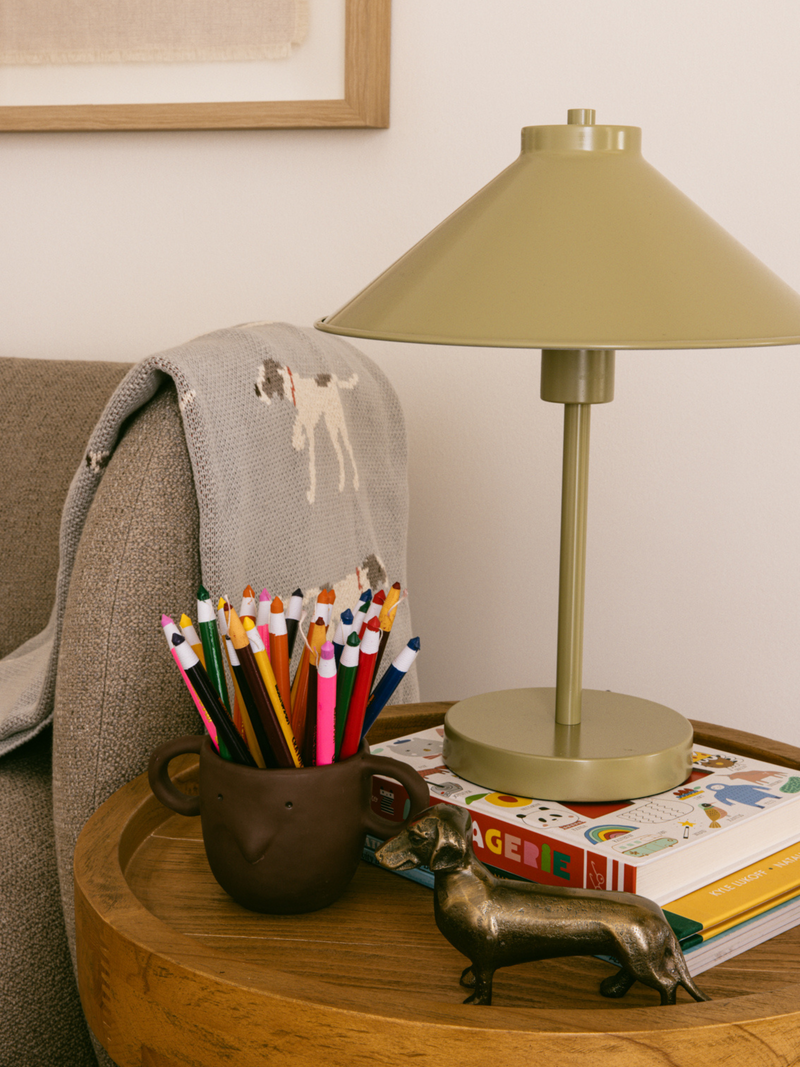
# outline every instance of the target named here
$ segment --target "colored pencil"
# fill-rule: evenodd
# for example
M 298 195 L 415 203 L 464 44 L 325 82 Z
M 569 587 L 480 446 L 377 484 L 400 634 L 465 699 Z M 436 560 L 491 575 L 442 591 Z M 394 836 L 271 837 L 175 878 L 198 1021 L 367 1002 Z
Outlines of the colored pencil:
M 361 622 L 361 628 L 360 635 L 363 641 L 363 634 L 366 627 L 373 618 L 379 617 L 386 597 L 386 592 L 380 589 L 372 598 Z
M 348 607 L 340 616 L 337 625 L 333 641 L 335 659 L 338 666 L 346 642 L 353 628 L 353 613 Z
M 238 615 L 241 621 L 245 618 L 251 618 L 255 623 L 257 616 L 257 610 L 256 595 L 254 589 L 248 584 L 243 591 L 241 603 Z
M 380 639 L 379 621 L 376 615 L 368 624 L 360 649 L 358 669 L 348 711 L 344 735 L 341 747 L 340 758 L 344 760 L 356 754 L 360 745 L 363 723 L 371 687 Z
M 206 668 L 205 658 L 201 640 L 190 618 L 187 614 L 183 613 L 180 618 L 179 623 L 181 631 L 188 642 L 199 659 L 204 668 Z
M 316 712 L 316 696 L 311 693 L 311 684 L 316 682 L 315 674 L 319 651 L 326 638 L 326 626 L 321 615 L 309 628 L 306 645 L 298 672 L 296 689 L 293 685 L 292 700 L 292 723 L 297 739 L 305 758 L 308 753 L 313 752 Z M 312 747 L 306 748 L 306 739 Z
M 273 768 L 278 766 L 266 733 L 262 725 L 239 659 L 230 637 L 227 633 L 225 637 L 226 652 L 232 675 L 242 725 L 241 730 L 259 767 L 266 768 Z
M 330 625 L 331 620 L 336 597 L 336 595 L 333 589 L 323 589 L 318 599 L 321 609 L 320 613 L 324 620 L 326 628 Z
M 271 596 L 265 587 L 259 596 L 258 608 L 256 618 L 256 625 L 258 628 L 268 656 L 270 655 L 270 636 L 269 629 Z
M 335 759 L 339 759 L 344 732 L 354 684 L 357 673 L 360 650 L 360 640 L 357 633 L 353 630 L 348 637 L 338 666 L 335 717 Z
M 305 723 L 307 712 L 309 661 L 310 651 L 313 646 L 320 647 L 325 639 L 325 628 L 320 616 L 310 624 L 303 651 L 292 683 L 291 696 L 291 720 L 293 731 L 302 750 L 305 733 Z M 321 627 L 322 633 L 321 639 L 317 631 Z
M 176 649 L 172 643 L 172 635 L 181 633 L 180 629 L 168 615 L 161 615 L 161 624 L 171 653 L 175 662 L 179 669 L 184 682 L 191 696 L 212 743 L 222 757 L 230 760 L 231 756 L 223 742 L 221 742 L 214 724 L 207 712 L 186 673 L 181 663 Z
M 366 616 L 370 606 L 372 598 L 372 589 L 367 589 L 360 597 L 358 606 L 354 614 L 354 627 L 358 633 L 360 638 L 362 637 L 362 624 L 366 625 Z
M 286 767 L 297 766 L 294 755 L 274 709 L 254 655 L 244 626 L 232 608 L 227 618 L 230 637 L 239 660 L 255 707 L 255 713 L 260 720 L 269 741 L 270 748 L 279 766 Z M 240 687 L 246 700 L 245 691 L 240 682 Z
M 236 730 L 199 660 L 182 634 L 173 634 L 172 642 L 177 651 L 179 660 L 192 684 L 200 700 L 217 729 L 218 736 L 223 738 L 234 762 L 253 767 L 257 765 L 247 746 Z
M 288 636 L 283 604 L 280 598 L 276 596 L 271 602 L 269 624 L 270 646 L 269 644 L 270 661 L 275 674 L 278 691 L 285 708 L 289 711 L 291 704 L 290 662 L 288 643 Z
M 309 662 L 308 679 L 308 686 L 302 755 L 306 765 L 311 766 L 316 764 L 317 721 L 318 703 L 318 669 L 317 664 L 312 657 Z
M 375 687 L 368 703 L 362 728 L 362 737 L 366 734 L 400 684 L 415 660 L 420 650 L 420 639 L 416 637 L 411 639 L 395 658 Z
M 230 702 L 223 662 L 217 618 L 208 592 L 201 584 L 197 593 L 197 615 L 199 632 L 204 651 L 206 669 L 222 703 L 230 710 Z
M 250 619 L 244 619 L 243 624 L 251 649 L 268 696 L 272 711 L 288 747 L 294 766 L 302 766 L 302 761 L 297 744 L 292 731 L 286 709 L 277 687 L 276 677 L 257 628 Z
M 401 586 L 397 581 L 390 588 L 380 612 L 379 619 L 381 634 L 381 639 L 376 666 L 376 676 L 377 676 L 396 615 L 397 606 L 400 602 Z
M 288 641 L 288 650 L 290 661 L 293 653 L 299 621 L 302 612 L 303 604 L 303 592 L 298 588 L 293 593 L 289 601 L 288 606 L 285 611 L 285 619 L 287 627 Z
M 229 654 L 227 658 L 230 669 L 230 675 L 234 680 L 234 701 L 233 714 L 236 727 L 240 734 L 244 734 L 244 729 L 242 717 L 242 709 L 244 702 L 238 679 L 230 662 Z M 222 595 L 217 605 L 217 624 L 220 637 L 224 639 L 228 636 L 228 624 L 225 612 L 230 610 L 230 606 Z M 226 653 L 228 648 L 227 641 L 224 641 Z M 231 701 L 228 699 L 228 707 Z M 223 679 L 225 673 L 223 670 Z
M 335 711 L 337 670 L 332 642 L 325 642 L 320 652 L 317 683 L 318 691 L 316 730 L 315 761 L 317 765 L 326 765 L 334 762 L 335 750 Z

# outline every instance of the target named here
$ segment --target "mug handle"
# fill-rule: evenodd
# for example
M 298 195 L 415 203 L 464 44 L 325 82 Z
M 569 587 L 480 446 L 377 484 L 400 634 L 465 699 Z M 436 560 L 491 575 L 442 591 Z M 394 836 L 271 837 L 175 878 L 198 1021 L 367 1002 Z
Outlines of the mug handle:
M 184 816 L 200 815 L 200 796 L 191 796 L 177 789 L 169 776 L 169 764 L 172 759 L 182 754 L 199 753 L 205 740 L 205 735 L 186 735 L 166 742 L 157 748 L 151 755 L 148 767 L 148 778 L 153 793 L 165 806 Z
M 370 775 L 379 774 L 399 782 L 407 790 L 411 803 L 409 816 L 401 824 L 384 818 L 368 809 L 364 822 L 367 832 L 383 837 L 394 836 L 407 826 L 409 822 L 430 806 L 430 796 L 428 783 L 415 769 L 404 763 L 393 758 L 369 754 L 363 759 L 364 768 Z

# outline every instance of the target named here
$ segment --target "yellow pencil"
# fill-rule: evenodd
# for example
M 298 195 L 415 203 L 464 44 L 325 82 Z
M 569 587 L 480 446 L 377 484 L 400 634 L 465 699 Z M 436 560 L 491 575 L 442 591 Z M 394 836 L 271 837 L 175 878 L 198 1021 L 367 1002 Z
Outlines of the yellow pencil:
M 225 611 L 228 606 L 225 598 L 221 596 L 218 606 L 218 622 L 234 688 L 234 705 L 232 718 L 237 729 L 246 741 L 257 764 L 261 768 L 266 768 L 266 763 L 242 695 L 232 660 L 235 655 L 227 630 L 227 623 L 225 617 Z
M 244 628 L 248 642 L 271 704 L 275 719 L 285 740 L 289 753 L 295 766 L 302 767 L 303 763 L 298 745 L 291 727 L 288 715 L 278 690 L 275 675 L 266 652 L 264 644 L 253 619 L 246 617 L 240 620 Z M 236 644 L 236 635 L 232 632 L 232 641 Z M 231 628 L 233 629 L 234 623 L 232 619 Z
M 201 639 L 197 633 L 190 617 L 185 613 L 180 616 L 179 624 L 184 636 L 194 652 L 198 657 L 204 669 L 206 669 L 205 657 Z

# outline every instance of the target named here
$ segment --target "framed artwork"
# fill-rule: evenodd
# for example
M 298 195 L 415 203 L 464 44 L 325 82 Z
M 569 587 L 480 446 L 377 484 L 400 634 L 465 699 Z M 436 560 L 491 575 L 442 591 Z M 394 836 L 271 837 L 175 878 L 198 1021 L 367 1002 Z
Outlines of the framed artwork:
M 33 60 L 3 47 L 4 18 L 9 29 L 16 30 L 5 4 L 0 4 L 0 131 L 73 131 L 388 127 L 389 123 L 389 92 L 391 0 L 283 0 L 273 0 L 274 10 L 284 9 L 300 28 L 291 40 L 279 41 L 274 55 L 263 55 L 264 48 L 248 48 L 247 7 L 262 20 L 266 0 L 242 0 L 241 38 L 229 55 L 216 56 L 219 35 L 209 21 L 205 33 L 213 48 L 204 47 L 202 24 L 194 23 L 199 37 L 194 51 L 174 62 L 175 48 L 139 54 L 133 35 L 122 49 L 111 32 L 102 40 L 104 50 L 85 55 L 79 40 L 77 50 L 51 63 L 49 50 L 36 54 L 36 35 L 48 26 L 37 0 L 14 0 L 21 25 L 28 16 Z M 206 0 L 210 21 L 224 5 Z M 159 24 L 163 30 L 163 4 L 156 3 Z M 203 4 L 194 3 L 193 13 L 202 12 Z M 173 0 L 177 10 L 187 0 Z M 64 33 L 55 35 L 58 42 L 64 42 Z M 125 25 L 114 34 L 129 32 Z

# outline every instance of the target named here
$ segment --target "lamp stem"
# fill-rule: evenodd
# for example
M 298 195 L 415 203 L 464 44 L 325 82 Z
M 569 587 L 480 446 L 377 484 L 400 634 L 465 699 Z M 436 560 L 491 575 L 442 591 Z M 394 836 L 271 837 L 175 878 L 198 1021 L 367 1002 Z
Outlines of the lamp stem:
M 581 720 L 582 666 L 584 614 L 585 562 L 591 405 L 587 403 L 566 403 L 564 407 L 564 426 L 558 632 L 556 684 L 556 722 L 563 725 L 578 725 Z
M 564 425 L 558 630 L 556 684 L 556 724 L 579 726 L 581 719 L 585 568 L 591 404 L 611 402 L 614 395 L 614 351 L 602 349 L 554 350 L 542 350 L 541 395 L 544 400 L 564 404 Z

